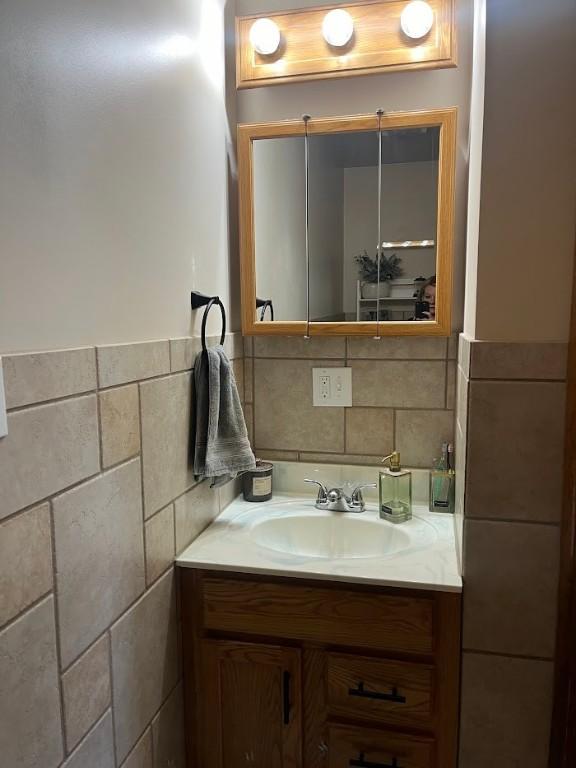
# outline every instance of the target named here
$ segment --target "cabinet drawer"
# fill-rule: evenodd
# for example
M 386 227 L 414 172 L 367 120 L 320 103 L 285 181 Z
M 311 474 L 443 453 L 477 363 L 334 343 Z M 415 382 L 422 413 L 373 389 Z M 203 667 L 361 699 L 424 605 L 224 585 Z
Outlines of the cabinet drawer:
M 213 577 L 205 577 L 202 581 L 202 607 L 203 627 L 208 630 L 244 633 L 338 645 L 430 655 L 434 652 L 434 600 L 423 597 L 329 588 Z
M 378 731 L 334 725 L 329 727 L 328 760 L 328 768 L 435 768 L 435 747 L 433 739 L 411 735 L 390 733 L 382 730 Z
M 373 721 L 428 726 L 432 725 L 434 694 L 434 670 L 432 666 L 352 656 L 347 654 L 328 653 L 327 658 L 327 700 L 331 715 L 344 717 L 348 716 Z

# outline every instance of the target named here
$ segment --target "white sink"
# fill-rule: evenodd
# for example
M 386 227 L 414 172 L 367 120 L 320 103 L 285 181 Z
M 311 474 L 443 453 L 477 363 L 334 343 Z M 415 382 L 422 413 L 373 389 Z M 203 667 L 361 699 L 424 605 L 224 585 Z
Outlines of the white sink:
M 377 519 L 364 517 L 360 514 L 320 512 L 289 513 L 282 516 L 264 519 L 252 526 L 250 536 L 258 545 L 280 552 L 305 557 L 333 559 L 340 558 L 371 558 L 392 555 L 410 547 L 412 543 L 411 537 L 397 525 Z
M 415 505 L 413 519 L 401 524 L 393 524 L 379 518 L 376 504 L 370 501 L 364 514 L 331 512 L 314 509 L 315 496 L 275 493 L 272 501 L 256 504 L 237 499 L 177 558 L 179 566 L 210 570 L 272 575 L 419 588 L 461 591 L 461 584 L 456 556 L 452 516 L 432 513 L 424 506 Z

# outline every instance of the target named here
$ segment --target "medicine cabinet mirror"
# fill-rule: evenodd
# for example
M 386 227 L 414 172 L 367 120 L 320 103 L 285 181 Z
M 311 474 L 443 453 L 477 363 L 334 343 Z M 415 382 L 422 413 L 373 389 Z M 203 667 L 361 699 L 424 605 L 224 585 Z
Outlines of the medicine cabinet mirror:
M 456 109 L 315 119 L 238 126 L 243 333 L 250 335 L 263 334 L 315 336 L 320 335 L 449 335 L 451 328 Z

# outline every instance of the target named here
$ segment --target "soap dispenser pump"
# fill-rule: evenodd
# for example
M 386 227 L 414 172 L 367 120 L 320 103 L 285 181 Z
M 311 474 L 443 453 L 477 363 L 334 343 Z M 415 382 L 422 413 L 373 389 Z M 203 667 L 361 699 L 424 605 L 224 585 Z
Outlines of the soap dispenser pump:
M 389 466 L 385 467 L 380 473 L 379 480 L 379 514 L 382 519 L 395 523 L 404 522 L 412 518 L 412 473 L 401 468 L 399 451 L 395 451 L 382 459 L 382 464 L 388 462 Z

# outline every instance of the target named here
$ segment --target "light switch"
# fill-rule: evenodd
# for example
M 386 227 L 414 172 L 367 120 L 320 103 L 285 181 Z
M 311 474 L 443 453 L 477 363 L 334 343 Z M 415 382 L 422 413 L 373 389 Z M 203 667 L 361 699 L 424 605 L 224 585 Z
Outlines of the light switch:
M 0 438 L 4 437 L 8 434 L 8 430 L 6 409 L 4 385 L 3 374 L 2 362 L 2 358 L 0 356 Z
M 352 407 L 352 368 L 312 368 L 313 380 L 313 406 L 348 407 Z

